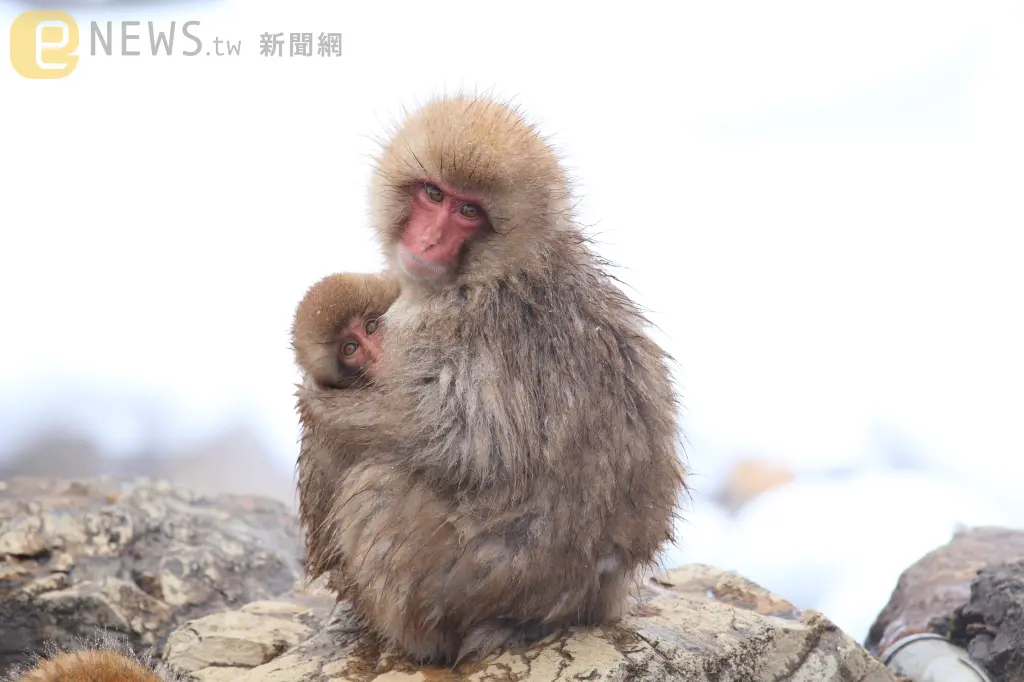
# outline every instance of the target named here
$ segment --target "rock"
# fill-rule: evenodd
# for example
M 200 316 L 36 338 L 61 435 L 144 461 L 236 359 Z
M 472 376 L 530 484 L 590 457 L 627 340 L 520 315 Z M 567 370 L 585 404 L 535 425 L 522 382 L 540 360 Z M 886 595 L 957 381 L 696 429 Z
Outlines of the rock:
M 130 481 L 104 478 L 73 482 L 37 478 L 0 482 L 0 663 L 5 669 L 52 638 L 62 647 L 78 636 L 93 636 L 97 627 L 125 633 L 136 648 L 155 647 L 169 666 L 202 682 L 311 682 L 315 680 L 459 682 L 550 682 L 554 680 L 756 682 L 761 680 L 893 682 L 894 678 L 876 659 L 819 613 L 796 610 L 792 604 L 733 573 L 696 564 L 644 583 L 623 622 L 604 628 L 572 628 L 524 649 L 496 654 L 484 662 L 453 669 L 419 667 L 381 646 L 358 622 L 347 603 L 337 603 L 321 584 L 303 585 L 301 544 L 295 519 L 282 504 L 265 499 L 225 496 L 206 498 L 144 479 Z
M 268 618 L 242 611 L 234 611 L 211 615 L 192 623 L 190 628 L 176 630 L 167 644 L 167 659 L 176 669 L 191 672 L 213 665 L 251 668 L 267 662 L 314 634 L 310 628 L 278 617 Z
M 298 606 L 295 600 L 250 605 L 228 618 L 209 616 L 186 625 L 172 635 L 167 646 L 167 659 L 174 665 L 176 661 L 202 682 L 309 682 L 327 680 L 370 682 L 550 682 L 554 680 L 623 681 L 758 682 L 762 680 L 893 682 L 894 678 L 881 664 L 819 613 L 798 611 L 790 603 L 735 574 L 693 564 L 645 585 L 622 623 L 604 628 L 578 628 L 566 631 L 526 649 L 498 654 L 479 664 L 467 664 L 457 670 L 415 666 L 401 656 L 385 650 L 358 625 L 347 603 L 337 605 L 324 628 L 282 655 L 245 670 L 246 666 L 305 633 L 296 620 L 305 616 L 315 622 L 314 608 Z M 234 639 L 230 647 L 207 646 L 204 640 L 228 629 Z M 223 627 L 243 612 L 245 628 Z
M 171 630 L 183 622 L 290 592 L 302 579 L 302 544 L 295 518 L 283 504 L 261 498 L 225 496 L 206 498 L 145 479 L 128 480 L 101 478 L 78 481 L 21 478 L 0 482 L 0 674 L 24 658 L 27 650 L 40 651 L 47 639 L 65 647 L 77 636 L 92 636 L 99 627 L 125 633 L 135 647 L 161 650 Z
M 199 680 L 236 679 L 242 672 L 269 662 L 301 642 L 309 639 L 323 627 L 335 606 L 335 597 L 324 588 L 325 578 L 313 585 L 302 587 L 272 600 L 263 600 L 250 603 L 238 610 L 209 615 L 186 623 L 170 635 L 163 658 L 177 671 L 189 674 Z
M 972 583 L 979 572 L 997 567 L 1004 563 L 1024 560 L 1024 531 L 993 527 L 982 527 L 958 531 L 949 543 L 927 554 L 909 568 L 901 575 L 888 603 L 881 612 L 869 632 L 866 645 L 874 654 L 881 655 L 901 638 L 914 634 L 929 632 L 946 636 L 950 635 L 959 610 L 972 601 Z
M 989 672 L 995 682 L 1024 682 L 1024 559 L 986 567 L 971 581 L 969 601 L 957 611 L 952 620 L 950 637 L 952 641 L 965 647 L 972 658 Z

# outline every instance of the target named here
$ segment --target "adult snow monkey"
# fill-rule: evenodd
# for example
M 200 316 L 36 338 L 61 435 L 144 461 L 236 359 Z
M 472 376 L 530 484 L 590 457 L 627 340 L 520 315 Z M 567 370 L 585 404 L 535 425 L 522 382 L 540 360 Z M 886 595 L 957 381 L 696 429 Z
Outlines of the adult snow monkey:
M 382 149 L 371 190 L 373 224 L 400 294 L 387 313 L 375 380 L 360 390 L 338 390 L 307 377 L 296 395 L 303 433 L 298 471 L 336 469 L 299 493 L 305 518 L 318 518 L 316 528 L 306 525 L 310 577 L 328 573 L 339 598 L 347 598 L 373 631 L 417 661 L 450 663 L 530 640 L 570 625 L 608 623 L 621 617 L 629 586 L 672 537 L 676 505 L 685 486 L 674 392 L 666 355 L 643 331 L 647 321 L 611 278 L 572 217 L 568 181 L 553 150 L 518 112 L 490 98 L 458 97 L 436 99 L 408 117 Z

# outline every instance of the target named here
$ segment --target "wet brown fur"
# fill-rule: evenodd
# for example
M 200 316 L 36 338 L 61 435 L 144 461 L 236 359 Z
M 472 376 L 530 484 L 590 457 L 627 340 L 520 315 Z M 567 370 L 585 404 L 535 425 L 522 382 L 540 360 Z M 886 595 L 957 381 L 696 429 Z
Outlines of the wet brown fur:
M 325 388 L 354 389 L 367 385 L 370 380 L 368 376 L 345 365 L 340 356 L 341 334 L 355 318 L 367 316 L 382 317 L 398 296 L 398 284 L 393 278 L 378 274 L 341 273 L 324 277 L 309 289 L 297 307 L 292 328 L 292 345 L 296 361 L 305 378 Z M 320 536 L 331 529 L 326 522 L 331 510 L 333 483 L 343 476 L 351 462 L 348 449 L 336 448 L 324 457 L 312 457 L 304 440 L 298 469 L 299 509 L 301 522 L 307 530 L 307 545 L 316 548 L 329 543 L 331 539 Z M 319 575 L 321 571 L 315 553 L 309 553 L 309 572 Z
M 477 656 L 574 624 L 600 624 L 618 619 L 636 573 L 655 561 L 658 550 L 672 538 L 676 505 L 684 487 L 675 396 L 665 354 L 643 331 L 648 322 L 607 273 L 572 217 L 568 182 L 552 149 L 515 110 L 487 98 L 457 97 L 434 101 L 407 119 L 382 152 L 372 190 L 373 219 L 393 275 L 400 279 L 401 295 L 386 316 L 382 371 L 373 386 L 354 391 L 332 391 L 307 380 L 296 395 L 303 432 L 299 470 L 313 462 L 331 462 L 335 469 L 322 490 L 303 490 L 301 505 L 329 505 L 329 515 L 308 539 L 311 577 L 331 572 L 331 582 L 377 633 L 418 660 L 448 661 Z M 397 244 L 409 213 L 409 190 L 429 177 L 480 195 L 493 227 L 466 244 L 458 268 L 444 281 L 425 284 L 405 277 L 396 262 Z
M 340 360 L 341 334 L 353 320 L 359 317 L 378 317 L 383 315 L 398 296 L 398 283 L 392 278 L 377 274 L 344 273 L 331 275 L 320 280 L 309 289 L 297 308 L 292 328 L 292 344 L 297 364 L 318 383 L 326 387 L 351 388 L 365 382 L 361 368 L 350 368 Z

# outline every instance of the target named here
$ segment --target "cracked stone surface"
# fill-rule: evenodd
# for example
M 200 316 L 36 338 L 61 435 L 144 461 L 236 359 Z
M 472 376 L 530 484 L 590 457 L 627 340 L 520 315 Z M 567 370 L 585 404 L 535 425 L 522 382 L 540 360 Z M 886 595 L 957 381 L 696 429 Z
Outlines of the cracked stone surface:
M 309 627 L 318 620 L 313 604 L 322 605 L 326 593 L 296 592 L 288 599 L 249 607 L 234 615 L 220 614 L 190 622 L 171 636 L 165 655 L 171 665 L 204 682 L 309 682 L 327 680 L 359 682 L 549 682 L 562 681 L 616 682 L 664 682 L 681 679 L 690 682 L 830 681 L 893 682 L 894 678 L 877 660 L 818 612 L 799 612 L 788 602 L 735 574 L 693 564 L 647 582 L 623 622 L 606 628 L 569 630 L 525 649 L 496 654 L 483 662 L 454 669 L 418 667 L 394 652 L 385 651 L 355 623 L 347 604 L 339 604 L 318 632 Z M 307 599 L 304 606 L 297 601 L 299 595 Z
M 208 498 L 146 479 L 124 480 L 107 478 L 82 480 L 16 479 L 0 482 L 0 674 L 51 639 L 64 646 L 74 637 L 94 635 L 97 627 L 127 634 L 133 647 L 154 648 L 170 666 L 200 682 L 307 682 L 330 680 L 389 682 L 656 682 L 685 679 L 692 682 L 831 681 L 893 682 L 893 677 L 871 655 L 819 613 L 798 611 L 788 602 L 737 575 L 704 566 L 688 566 L 644 583 L 623 622 L 603 628 L 567 630 L 525 649 L 499 653 L 482 662 L 455 669 L 416 667 L 396 652 L 383 650 L 373 637 L 358 626 L 347 603 L 337 604 L 321 583 L 304 585 L 301 540 L 294 515 L 282 504 L 261 498 L 228 496 Z
M 67 646 L 75 636 L 92 636 L 98 627 L 126 634 L 139 651 L 153 647 L 160 653 L 170 632 L 185 621 L 286 594 L 302 581 L 302 540 L 293 514 L 282 504 L 262 498 L 234 496 L 204 497 L 146 479 L 97 478 L 74 481 L 34 478 L 17 478 L 0 482 L 0 674 L 25 659 L 26 650 L 40 651 L 48 639 Z

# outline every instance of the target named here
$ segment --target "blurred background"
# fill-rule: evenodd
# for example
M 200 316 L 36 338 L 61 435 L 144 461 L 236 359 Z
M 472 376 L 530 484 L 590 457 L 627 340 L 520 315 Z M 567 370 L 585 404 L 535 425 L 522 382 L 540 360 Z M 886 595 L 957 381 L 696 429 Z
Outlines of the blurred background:
M 653 332 L 677 359 L 692 496 L 665 565 L 696 561 L 736 569 L 800 605 L 822 610 L 860 640 L 908 563 L 947 540 L 958 524 L 1024 524 L 1023 267 L 1024 9 L 1016 3 L 673 3 L 657 0 L 624 3 L 243 1 L 45 4 L 0 0 L 4 25 L 25 9 L 66 8 L 81 27 L 80 64 L 67 79 L 32 80 L 0 67 L 0 476 L 123 473 L 165 476 L 205 492 L 260 492 L 294 504 L 292 481 L 298 434 L 288 333 L 294 307 L 310 284 L 332 271 L 375 272 L 383 263 L 368 228 L 367 187 L 376 141 L 406 108 L 456 88 L 491 92 L 521 104 L 556 141 L 578 185 L 580 218 L 657 327 Z M 90 55 L 91 22 L 114 22 L 114 56 Z M 172 56 L 150 54 L 148 21 L 160 32 L 178 27 Z M 142 21 L 134 47 L 142 56 L 120 56 L 120 21 Z M 342 33 L 341 57 L 316 57 L 316 35 Z M 289 57 L 291 32 L 314 33 L 313 57 Z M 260 56 L 260 34 L 284 32 L 284 57 Z M 215 38 L 241 45 L 236 56 L 205 56 Z M 189 20 L 204 50 L 193 58 L 180 26 Z

